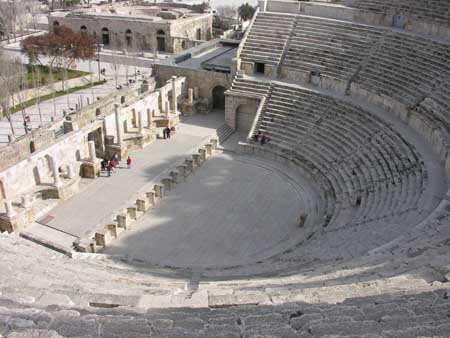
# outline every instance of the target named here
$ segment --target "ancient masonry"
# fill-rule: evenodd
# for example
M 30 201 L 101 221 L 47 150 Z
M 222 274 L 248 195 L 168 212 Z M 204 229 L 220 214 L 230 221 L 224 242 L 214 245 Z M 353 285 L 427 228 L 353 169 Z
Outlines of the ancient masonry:
M 369 338 L 450 337 L 450 62 L 450 0 L 356 0 L 302 1 L 261 0 L 238 48 L 229 89 L 224 93 L 227 137 L 233 132 L 229 149 L 210 138 L 196 147 L 196 154 L 168 166 L 126 209 L 112 210 L 115 220 L 101 225 L 75 244 L 78 250 L 61 254 L 17 236 L 17 232 L 38 216 L 40 204 L 31 195 L 61 200 L 78 192 L 80 176 L 95 177 L 104 154 L 124 156 L 152 142 L 159 128 L 178 124 L 181 109 L 191 116 L 193 103 L 203 99 L 183 75 L 158 82 L 148 78 L 149 90 L 131 89 L 122 91 L 55 122 L 55 127 L 39 131 L 11 143 L 1 151 L 0 187 L 4 210 L 0 222 L 0 300 L 0 337 L 17 338 L 177 337 L 216 338 Z M 235 265 L 175 267 L 150 263 L 130 256 L 107 254 L 108 248 L 121 241 L 119 232 L 133 233 L 133 221 L 150 216 L 146 214 L 170 189 L 172 197 L 184 187 L 173 188 L 191 173 L 199 173 L 223 155 L 207 158 L 220 151 L 251 161 L 278 170 L 290 185 L 311 184 L 311 189 L 304 189 L 301 196 L 305 205 L 291 225 L 299 239 L 285 238 L 269 249 L 261 247 L 258 253 Z M 292 203 L 275 188 L 250 197 L 237 188 L 233 196 L 249 207 L 251 198 Z M 211 184 L 232 185 L 235 178 L 218 169 Z M 222 216 L 228 232 L 245 225 Z M 242 251 L 247 252 L 260 228 L 255 227 Z M 196 225 L 184 223 L 188 236 L 198 236 Z M 234 238 L 210 238 L 212 248 Z M 219 210 L 223 203 L 218 195 L 213 206 Z M 194 69 L 185 67 L 195 81 Z M 55 134 L 62 126 L 64 135 Z M 191 208 L 202 209 L 199 202 Z
M 164 3 L 164 5 L 147 5 L 133 6 L 112 4 L 108 6 L 102 6 L 68 12 L 53 12 L 49 17 L 49 28 L 62 25 L 69 27 L 75 31 L 82 31 L 95 36 L 98 43 L 103 45 L 107 49 L 132 52 L 148 52 L 152 53 L 161 52 L 173 53 L 182 51 L 204 41 L 212 39 L 212 15 L 207 13 L 203 14 L 194 12 L 187 6 Z

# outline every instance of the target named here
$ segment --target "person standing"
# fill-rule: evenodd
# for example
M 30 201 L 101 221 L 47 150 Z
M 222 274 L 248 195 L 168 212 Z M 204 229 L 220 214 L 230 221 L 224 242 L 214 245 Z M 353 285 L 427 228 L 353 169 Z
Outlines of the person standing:
M 131 157 L 132 156 L 128 156 L 127 161 L 126 161 L 128 169 L 132 168 L 131 167 L 132 160 Z
M 119 166 L 119 157 L 117 153 L 116 152 L 113 156 L 113 158 L 115 166 Z
M 110 174 L 114 172 L 115 164 L 114 159 L 111 159 L 108 164 L 108 168 L 110 169 Z

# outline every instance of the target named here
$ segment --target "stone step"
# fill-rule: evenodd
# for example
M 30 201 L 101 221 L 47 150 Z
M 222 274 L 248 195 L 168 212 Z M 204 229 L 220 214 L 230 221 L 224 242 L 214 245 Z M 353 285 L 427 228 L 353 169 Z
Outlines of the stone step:
M 49 226 L 35 222 L 28 226 L 25 230 L 21 231 L 20 236 L 24 238 L 49 248 L 67 255 L 71 258 L 74 247 L 73 243 L 79 239 L 77 236 L 70 234 Z

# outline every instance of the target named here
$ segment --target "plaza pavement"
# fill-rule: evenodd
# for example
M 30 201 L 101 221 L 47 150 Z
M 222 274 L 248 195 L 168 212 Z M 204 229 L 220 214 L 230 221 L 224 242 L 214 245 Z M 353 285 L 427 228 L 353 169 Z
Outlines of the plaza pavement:
M 57 119 L 62 117 L 65 110 L 68 113 L 75 110 L 76 104 L 81 101 L 84 106 L 93 101 L 106 96 L 117 90 L 115 84 L 113 64 L 101 61 L 100 67 L 106 69 L 106 76 L 107 82 L 103 84 L 69 94 L 67 100 L 67 95 L 65 95 L 52 99 L 42 102 L 39 109 L 37 105 L 25 109 L 25 115 L 30 116 L 29 128 L 35 129 L 41 125 L 46 125 L 50 123 L 52 118 Z M 8 137 L 11 133 L 11 128 L 9 122 L 5 117 L 0 120 L 0 147 L 8 143 Z M 25 134 L 22 112 L 20 111 L 12 115 L 12 119 L 16 137 L 19 137 Z M 12 58 L 21 58 L 23 62 L 27 62 L 27 58 L 18 49 L 18 43 L 9 45 L 5 53 Z M 122 65 L 119 69 L 118 84 L 124 86 L 126 85 L 126 68 Z M 93 82 L 98 81 L 98 66 L 97 62 L 91 62 L 91 68 L 93 75 Z M 77 63 L 77 70 L 89 72 L 89 62 L 81 61 Z M 136 71 L 139 71 L 138 80 L 143 75 L 150 75 L 152 70 L 148 68 L 136 67 Z M 129 79 L 134 79 L 135 70 L 133 66 L 129 66 L 128 72 L 129 74 Z
M 220 268 L 243 265 L 273 256 L 291 247 L 300 241 L 304 235 L 297 222 L 298 217 L 307 204 L 307 195 L 304 189 L 287 178 L 284 173 L 285 168 L 270 161 L 261 162 L 246 156 L 239 156 L 228 152 L 211 157 L 185 182 L 179 184 L 157 206 L 146 213 L 116 240 L 112 242 L 101 252 L 166 267 L 201 269 L 212 267 Z
M 196 115 L 187 119 L 180 123 L 176 132 L 170 140 L 158 139 L 143 150 L 135 152 L 131 155 L 133 159 L 132 169 L 127 169 L 124 161 L 120 161 L 120 166 L 111 177 L 102 176 L 85 186 L 79 194 L 60 204 L 43 217 L 51 220 L 47 225 L 78 237 L 84 236 L 93 230 L 98 225 L 112 221 L 117 212 L 133 203 L 138 196 L 139 191 L 149 184 L 165 170 L 191 153 L 199 143 L 215 135 L 216 131 L 224 122 L 224 113 L 217 112 L 209 115 Z

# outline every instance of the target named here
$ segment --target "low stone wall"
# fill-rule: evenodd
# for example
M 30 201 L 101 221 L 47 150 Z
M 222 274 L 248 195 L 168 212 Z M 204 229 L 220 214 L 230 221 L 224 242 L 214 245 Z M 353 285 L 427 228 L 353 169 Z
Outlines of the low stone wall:
M 181 76 L 186 78 L 186 84 L 187 88 L 198 88 L 198 93 L 201 98 L 206 98 L 212 102 L 213 97 L 212 91 L 217 86 L 222 86 L 230 90 L 233 79 L 232 75 L 224 73 L 208 71 L 201 69 L 191 69 L 178 67 L 175 65 L 155 64 L 154 69 L 154 73 L 158 83 L 163 83 L 169 80 L 173 75 Z
M 39 87 L 22 91 L 14 95 L 14 99 L 10 103 L 16 105 L 20 102 L 27 101 L 36 97 L 37 96 L 42 96 L 50 94 L 55 91 L 60 91 L 76 87 L 87 85 L 91 83 L 91 75 L 87 75 L 82 77 L 74 78 L 64 82 L 64 87 L 63 85 L 63 81 L 54 82 L 53 86 L 49 85 Z M 93 80 L 94 82 L 98 80 L 97 76 L 93 74 Z

